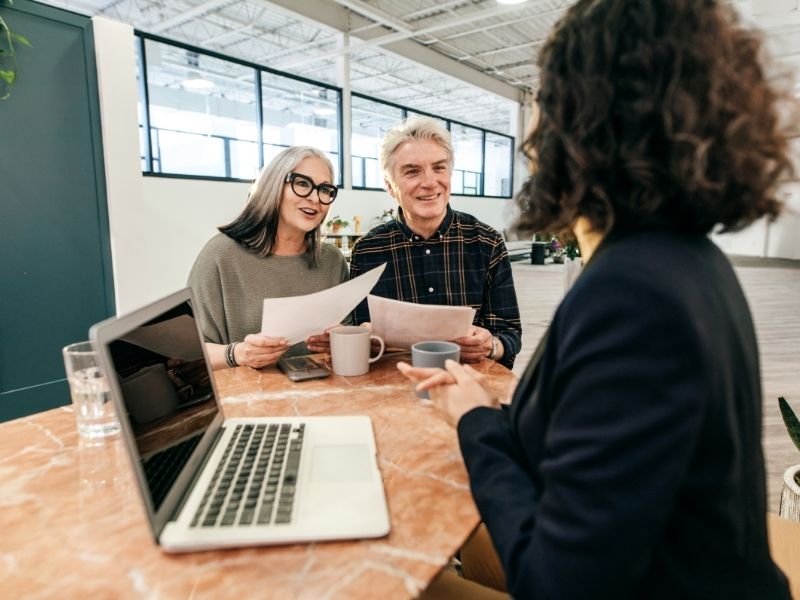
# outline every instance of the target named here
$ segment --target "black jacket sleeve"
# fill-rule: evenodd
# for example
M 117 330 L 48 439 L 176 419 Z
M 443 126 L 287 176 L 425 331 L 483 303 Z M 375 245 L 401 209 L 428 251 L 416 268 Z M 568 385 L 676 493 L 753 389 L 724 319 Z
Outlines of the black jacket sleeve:
M 623 597 L 635 594 L 656 539 L 670 515 L 698 439 L 706 392 L 702 375 L 705 369 L 693 332 L 698 325 L 660 293 L 634 282 L 607 279 L 586 294 L 572 293 L 556 314 L 537 376 L 525 389 L 517 389 L 511 413 L 478 408 L 466 414 L 458 425 L 459 437 L 475 500 L 503 564 L 512 596 L 519 598 L 587 598 Z

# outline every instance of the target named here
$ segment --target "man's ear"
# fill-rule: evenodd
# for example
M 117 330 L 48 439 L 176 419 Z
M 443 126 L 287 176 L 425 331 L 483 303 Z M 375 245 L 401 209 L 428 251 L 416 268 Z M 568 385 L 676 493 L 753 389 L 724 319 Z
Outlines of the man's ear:
M 394 186 L 388 177 L 384 177 L 384 184 L 387 192 L 393 199 L 397 200 L 397 195 L 396 197 Z

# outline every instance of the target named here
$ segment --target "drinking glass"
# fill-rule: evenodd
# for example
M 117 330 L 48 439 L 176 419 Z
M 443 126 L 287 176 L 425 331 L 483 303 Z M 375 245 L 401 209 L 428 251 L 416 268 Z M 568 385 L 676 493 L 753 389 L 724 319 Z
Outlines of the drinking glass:
M 108 382 L 99 364 L 97 353 L 93 349 L 89 341 L 70 344 L 62 349 L 68 382 L 74 407 L 79 435 L 88 442 L 100 442 L 107 437 L 119 433 L 120 425 L 109 397 Z

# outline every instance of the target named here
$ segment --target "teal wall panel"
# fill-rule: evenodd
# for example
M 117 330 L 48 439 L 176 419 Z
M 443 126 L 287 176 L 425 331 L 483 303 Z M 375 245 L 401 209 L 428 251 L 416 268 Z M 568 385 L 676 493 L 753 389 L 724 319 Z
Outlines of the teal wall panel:
M 18 47 L 18 80 L 10 98 L 0 103 L 0 250 L 0 421 L 69 403 L 60 350 L 65 344 L 86 339 L 89 325 L 113 314 L 114 302 L 93 42 L 89 18 L 23 0 L 17 0 L 12 7 L 0 6 L 0 13 L 13 30 L 28 37 L 34 47 Z

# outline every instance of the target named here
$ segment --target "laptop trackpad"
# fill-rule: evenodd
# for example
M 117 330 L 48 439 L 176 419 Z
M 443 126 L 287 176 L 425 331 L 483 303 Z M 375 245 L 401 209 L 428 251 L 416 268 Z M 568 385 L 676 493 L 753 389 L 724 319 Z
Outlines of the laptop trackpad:
M 311 466 L 311 480 L 315 482 L 328 483 L 363 481 L 369 480 L 372 471 L 371 467 L 369 449 L 368 445 L 319 445 L 313 447 Z

